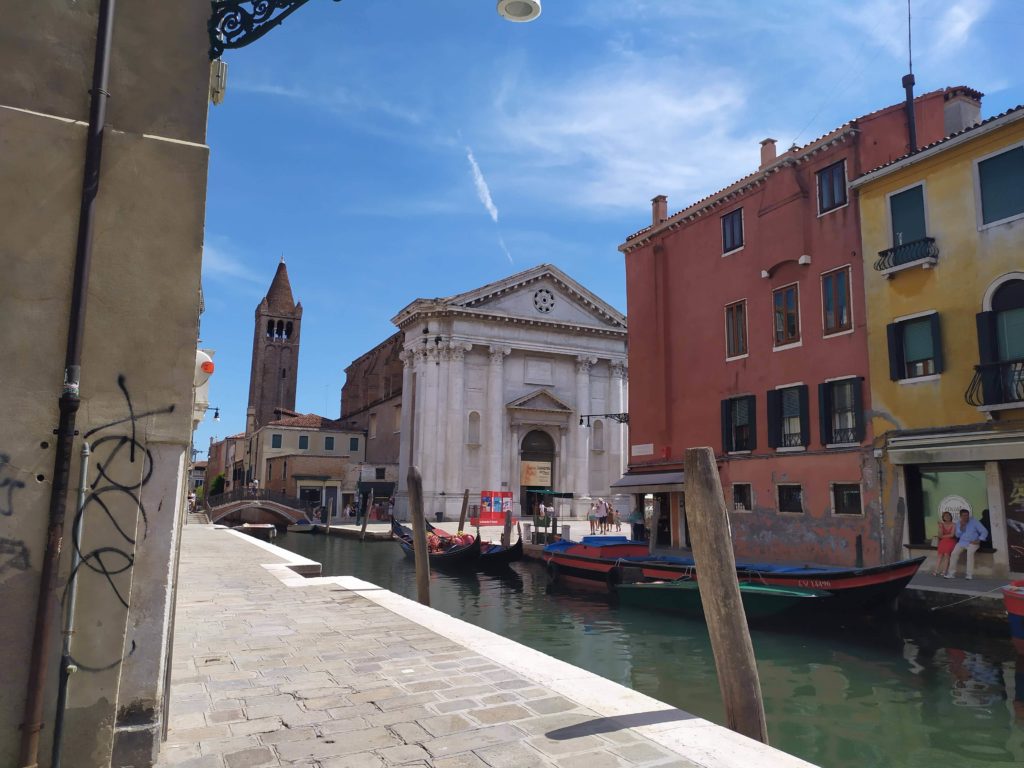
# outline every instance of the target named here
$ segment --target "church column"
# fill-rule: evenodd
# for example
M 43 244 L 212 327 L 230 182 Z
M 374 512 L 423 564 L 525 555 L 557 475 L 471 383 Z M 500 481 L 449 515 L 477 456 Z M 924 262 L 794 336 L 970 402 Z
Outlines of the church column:
M 453 342 L 450 351 L 448 414 L 445 449 L 445 484 L 449 493 L 461 494 L 464 489 L 463 480 L 463 466 L 466 458 L 465 409 L 465 353 L 471 349 L 473 345 L 463 342 Z
M 508 459 L 508 487 L 500 490 L 507 490 L 513 492 L 513 502 L 520 501 L 519 497 L 520 491 L 520 455 L 521 425 L 517 423 L 511 423 L 510 428 Z
M 424 505 L 425 514 L 433 511 L 431 501 L 437 490 L 435 468 L 437 464 L 436 447 L 436 436 L 438 425 L 438 414 L 437 407 L 439 372 L 439 350 L 437 346 L 428 343 L 426 351 L 424 369 L 424 395 L 421 406 L 424 414 L 424 429 L 421 446 Z
M 438 420 L 435 441 L 433 486 L 436 492 L 446 492 L 450 490 L 446 485 L 447 459 L 447 437 L 450 367 L 450 342 L 442 342 L 437 348 L 438 358 L 437 364 L 438 378 L 438 386 L 436 410 Z
M 572 486 L 571 483 L 572 478 L 571 469 L 573 463 L 570 459 L 569 432 L 570 427 L 566 425 L 559 425 L 559 438 L 557 462 L 558 469 L 555 477 L 556 486 L 554 490 L 564 492 Z
M 412 448 L 411 438 L 413 437 L 412 422 L 414 397 L 413 393 L 414 369 L 414 362 L 412 353 L 408 350 L 403 350 L 398 354 L 403 363 L 402 395 L 400 421 L 399 475 L 397 485 L 400 494 L 407 494 L 407 476 Z
M 574 486 L 573 491 L 576 498 L 581 499 L 589 496 L 589 427 L 576 425 L 574 428 L 576 433 Z M 586 356 L 577 357 L 576 371 L 576 403 L 579 414 L 586 414 L 591 412 L 590 380 L 590 371 L 597 358 Z
M 504 357 L 512 352 L 510 347 L 497 345 L 489 348 L 490 363 L 488 372 L 487 411 L 487 427 L 485 453 L 487 459 L 486 490 L 501 490 L 501 455 L 503 451 L 503 426 L 505 414 L 504 401 Z
M 614 476 L 608 478 L 607 482 L 612 483 L 619 479 L 625 471 L 625 445 L 626 425 L 615 421 L 608 422 L 607 449 L 609 453 L 609 472 Z M 627 408 L 626 404 L 624 383 L 627 375 L 625 361 L 612 360 L 610 367 L 611 371 L 610 386 L 610 411 L 616 413 L 625 413 Z

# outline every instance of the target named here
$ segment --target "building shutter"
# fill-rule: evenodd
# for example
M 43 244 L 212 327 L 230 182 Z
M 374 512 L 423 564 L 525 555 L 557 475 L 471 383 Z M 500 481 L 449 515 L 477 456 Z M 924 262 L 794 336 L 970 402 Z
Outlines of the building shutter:
M 856 442 L 863 442 L 865 431 L 865 418 L 863 402 L 863 377 L 858 377 L 853 381 L 852 390 L 854 415 L 854 437 Z
M 831 383 L 825 383 L 818 384 L 819 422 L 819 426 L 820 440 L 822 445 L 827 445 L 833 442 L 832 437 L 832 408 Z
M 979 355 L 979 362 L 984 366 L 998 362 L 997 325 L 996 326 L 997 313 L 993 311 L 987 311 L 976 314 L 976 319 Z M 982 368 L 982 386 L 984 403 L 991 404 L 1000 402 L 1000 390 L 999 367 L 995 365 L 988 365 Z
M 767 418 L 767 443 L 768 447 L 775 448 L 781 446 L 781 421 L 782 399 L 780 390 L 768 390 L 766 394 Z
M 923 191 L 920 185 L 890 197 L 890 204 L 892 224 L 893 248 L 926 238 Z
M 807 385 L 801 385 L 797 388 L 799 396 L 800 440 L 801 438 L 801 445 L 806 446 L 810 444 L 809 415 L 809 389 Z
M 727 453 L 732 450 L 732 442 L 731 438 L 732 434 L 731 413 L 731 400 L 727 399 L 721 401 L 722 452 Z
M 896 381 L 905 378 L 904 367 L 904 360 L 901 328 L 898 323 L 891 323 L 886 326 L 886 331 L 887 335 L 890 375 L 890 379 Z
M 929 317 L 932 342 L 932 352 L 934 364 L 934 370 L 935 374 L 939 374 L 943 372 L 944 368 L 944 363 L 942 347 L 941 329 L 940 316 L 938 312 Z
M 748 412 L 750 435 L 750 445 L 749 447 L 751 451 L 755 450 L 757 446 L 756 404 L 756 397 L 752 395 L 746 397 Z

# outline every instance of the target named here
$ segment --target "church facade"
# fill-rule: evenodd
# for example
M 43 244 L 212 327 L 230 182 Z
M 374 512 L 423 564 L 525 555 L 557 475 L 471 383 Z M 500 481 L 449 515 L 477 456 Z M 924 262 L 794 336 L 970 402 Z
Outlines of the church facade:
M 464 489 L 470 489 L 470 504 L 479 504 L 481 491 L 511 492 L 515 513 L 530 515 L 539 499 L 552 504 L 560 516 L 585 516 L 594 498 L 610 496 L 610 484 L 621 477 L 625 467 L 627 380 L 627 342 L 626 317 L 554 266 L 544 264 L 471 291 L 443 299 L 417 299 L 392 318 L 401 333 L 402 393 L 396 510 L 404 515 L 408 502 L 406 479 L 409 465 L 419 466 L 423 479 L 425 513 L 431 518 L 439 511 L 448 519 L 458 516 Z

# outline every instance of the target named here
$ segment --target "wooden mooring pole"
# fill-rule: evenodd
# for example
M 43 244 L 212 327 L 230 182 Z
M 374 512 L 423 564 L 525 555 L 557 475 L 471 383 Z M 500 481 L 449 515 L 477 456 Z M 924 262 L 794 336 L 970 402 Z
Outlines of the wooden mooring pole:
M 688 523 L 699 589 L 716 665 L 720 688 L 725 707 L 727 728 L 766 744 L 768 739 L 762 696 L 753 649 L 740 594 L 728 515 L 713 450 L 704 447 L 685 450 L 684 464 Z
M 463 531 L 468 512 L 469 494 L 469 490 L 467 487 L 464 491 L 459 521 L 457 531 L 461 533 Z
M 417 466 L 411 465 L 408 471 L 407 480 L 413 536 L 417 592 L 417 601 L 426 606 L 430 606 L 429 578 L 429 562 L 426 538 L 426 529 L 423 506 L 422 481 L 421 473 Z
M 375 491 L 371 491 L 366 508 L 365 507 L 361 529 L 361 540 L 365 542 L 366 531 L 368 519 L 371 510 L 374 503 L 375 495 Z

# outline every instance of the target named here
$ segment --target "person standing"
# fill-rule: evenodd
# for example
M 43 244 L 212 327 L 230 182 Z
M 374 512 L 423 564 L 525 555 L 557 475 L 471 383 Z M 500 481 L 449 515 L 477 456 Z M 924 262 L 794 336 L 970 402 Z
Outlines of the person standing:
M 607 506 L 602 497 L 597 500 L 597 508 L 596 512 L 597 514 L 598 530 L 601 535 L 607 532 Z
M 589 511 L 588 518 L 590 525 L 590 531 L 591 535 L 595 535 L 597 533 L 598 507 L 598 502 L 594 501 L 592 504 Z
M 974 558 L 981 542 L 987 539 L 988 533 L 978 520 L 974 519 L 968 509 L 960 509 L 960 517 L 955 532 L 958 541 L 951 554 L 949 566 L 944 578 L 954 579 L 960 555 L 963 551 L 967 553 L 965 578 L 969 580 L 973 578 Z
M 932 575 L 939 576 L 947 573 L 950 562 L 950 556 L 956 544 L 956 527 L 951 513 L 947 510 L 942 513 L 938 528 L 937 563 Z

